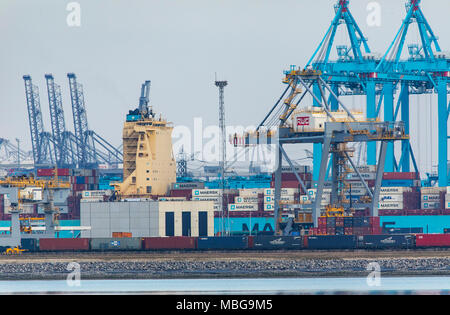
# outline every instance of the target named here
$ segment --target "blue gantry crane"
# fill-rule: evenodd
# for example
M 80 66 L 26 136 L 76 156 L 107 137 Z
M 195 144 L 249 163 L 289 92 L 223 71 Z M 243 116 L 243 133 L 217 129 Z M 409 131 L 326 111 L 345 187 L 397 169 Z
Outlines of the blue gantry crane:
M 100 163 L 117 164 L 122 163 L 123 155 L 120 151 L 108 142 L 94 131 L 89 129 L 88 125 L 87 116 L 84 98 L 83 86 L 77 82 L 76 74 L 72 73 L 67 74 L 69 81 L 73 118 L 78 158 L 78 164 L 80 168 L 96 168 Z M 95 144 L 100 145 L 101 149 L 97 148 Z
M 448 156 L 448 129 L 447 125 L 450 106 L 447 102 L 449 93 L 448 86 L 450 82 L 450 56 L 442 52 L 438 39 L 433 31 L 420 6 L 422 0 L 409 0 L 406 4 L 406 16 L 394 39 L 376 68 L 377 80 L 383 82 L 384 108 L 384 121 L 395 121 L 400 110 L 401 120 L 405 122 L 406 133 L 410 131 L 410 107 L 409 100 L 411 94 L 424 94 L 437 93 L 438 99 L 438 181 L 438 186 L 447 186 L 449 177 L 447 168 Z M 401 156 L 398 164 L 395 158 L 394 151 L 394 145 L 390 144 L 387 155 L 386 166 L 386 171 L 409 171 L 411 158 L 417 171 L 417 167 L 409 140 L 404 140 L 402 143 Z M 416 24 L 420 39 L 420 43 L 406 43 L 407 36 L 412 24 Z M 396 87 L 400 85 L 400 94 L 396 105 L 394 108 L 394 96 Z M 408 59 L 402 59 L 402 54 L 405 46 L 408 46 Z
M 43 121 L 38 87 L 32 83 L 31 76 L 27 75 L 23 76 L 23 80 L 24 78 L 26 97 L 32 145 L 34 164 L 37 166 L 49 166 L 54 165 L 53 140 L 51 134 L 45 131 Z
M 54 78 L 52 74 L 46 74 L 44 79 L 46 79 L 50 113 L 52 129 L 52 134 L 54 142 L 54 150 L 56 165 L 61 168 L 72 168 L 76 167 L 78 159 L 75 151 L 76 141 L 73 133 L 66 129 L 65 119 L 60 86 L 54 82 Z

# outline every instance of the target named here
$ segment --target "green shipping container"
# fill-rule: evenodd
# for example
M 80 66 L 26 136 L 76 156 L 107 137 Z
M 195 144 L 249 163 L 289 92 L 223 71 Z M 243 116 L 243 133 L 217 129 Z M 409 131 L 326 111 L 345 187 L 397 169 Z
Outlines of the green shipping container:
M 138 237 L 132 237 L 130 238 L 92 238 L 90 241 L 91 249 L 94 250 L 104 251 L 115 250 L 142 250 L 142 239 Z

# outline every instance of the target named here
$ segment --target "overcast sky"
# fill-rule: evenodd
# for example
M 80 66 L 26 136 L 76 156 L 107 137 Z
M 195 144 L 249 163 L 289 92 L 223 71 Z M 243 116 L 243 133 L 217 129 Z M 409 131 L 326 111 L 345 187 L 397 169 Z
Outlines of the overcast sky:
M 0 137 L 12 140 L 20 137 L 24 148 L 31 148 L 23 80 L 23 74 L 32 75 L 33 83 L 39 86 L 46 131 L 51 131 L 44 74 L 52 72 L 57 83 L 61 85 L 67 126 L 73 130 L 67 73 L 74 72 L 84 87 L 89 126 L 116 146 L 120 144 L 123 122 L 128 111 L 137 107 L 141 83 L 146 80 L 152 80 L 150 99 L 154 109 L 176 125 L 192 126 L 194 117 L 202 117 L 205 125 L 218 123 L 218 92 L 214 84 L 215 73 L 230 84 L 225 89 L 226 123 L 232 125 L 257 125 L 279 96 L 284 87 L 281 82 L 283 71 L 293 64 L 304 66 L 320 41 L 333 18 L 335 0 L 77 0 L 81 8 L 81 27 L 70 27 L 67 23 L 67 0 L 0 0 L 0 38 L 2 45 L 0 52 L 0 132 Z M 384 53 L 398 30 L 405 15 L 404 0 L 352 0 L 350 4 L 352 13 L 368 38 L 371 49 L 376 52 Z M 422 7 L 444 50 L 450 50 L 450 31 L 449 24 L 450 0 L 422 0 Z M 437 122 L 436 106 L 429 108 L 430 96 L 425 96 L 419 101 L 414 95 L 411 111 L 413 137 L 422 128 L 430 130 Z M 413 148 L 421 141 L 430 148 L 418 158 L 431 166 L 437 158 L 437 142 L 426 141 L 433 135 L 425 136 L 423 131 L 423 138 L 413 140 Z M 369 26 L 366 20 L 369 13 L 367 6 L 371 1 L 381 4 L 381 26 Z M 349 98 L 350 107 L 364 109 L 366 104 L 357 98 Z M 337 34 L 337 43 L 348 41 L 342 32 Z M 413 35 L 410 40 L 419 39 Z M 421 107 L 418 111 L 417 100 Z

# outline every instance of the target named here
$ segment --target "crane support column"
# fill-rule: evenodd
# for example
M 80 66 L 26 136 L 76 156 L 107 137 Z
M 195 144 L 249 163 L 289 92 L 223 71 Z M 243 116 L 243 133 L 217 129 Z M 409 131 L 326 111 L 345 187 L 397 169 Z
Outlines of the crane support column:
M 366 116 L 368 120 L 376 120 L 376 93 L 375 89 L 376 85 L 374 80 L 369 80 L 367 83 L 367 94 L 366 98 L 367 98 Z M 367 165 L 376 165 L 376 143 L 372 142 L 367 143 Z
M 394 86 L 392 82 L 389 82 L 385 84 L 383 91 L 384 95 L 384 121 L 389 122 L 395 121 L 394 120 Z M 387 146 L 386 159 L 384 168 L 385 172 L 394 172 L 394 142 L 389 142 Z
M 377 216 L 379 215 L 378 210 L 378 204 L 382 180 L 385 161 L 388 143 L 387 141 L 381 141 L 380 145 L 380 149 L 376 176 L 375 183 L 375 187 L 373 192 L 372 201 L 370 212 L 370 216 Z
M 448 128 L 447 124 L 448 120 L 447 109 L 447 81 L 444 79 L 440 79 L 437 84 L 438 84 L 438 146 L 438 172 L 439 176 L 438 183 L 439 187 L 446 187 L 448 184 L 447 166 L 448 156 Z
M 275 181 L 274 206 L 275 229 L 275 234 L 281 235 L 282 231 L 280 229 L 280 221 L 282 213 L 280 208 L 281 190 L 282 163 L 283 151 L 282 145 L 280 142 L 277 147 L 276 158 L 276 168 L 274 176 L 275 176 Z
M 405 131 L 406 135 L 410 135 L 410 112 L 409 105 L 410 107 L 409 100 L 409 84 L 406 82 L 402 82 L 401 103 L 401 119 L 405 124 Z M 410 143 L 409 139 L 407 140 L 402 140 L 402 155 L 401 162 L 402 160 L 401 168 L 402 172 L 410 172 Z
M 313 144 L 313 181 L 317 183 L 319 176 L 319 171 L 320 163 L 322 156 L 322 146 L 320 143 L 317 143 Z M 321 97 L 321 94 L 320 89 L 318 83 L 314 83 L 313 86 L 313 93 L 320 101 Z M 322 107 L 320 106 L 322 105 L 317 102 L 316 98 L 313 98 L 313 106 L 316 107 Z
M 327 134 L 327 131 L 325 127 L 325 135 L 321 160 L 319 172 L 320 176 L 319 175 L 318 181 L 315 201 L 313 205 L 313 210 L 312 217 L 313 215 L 314 226 L 318 226 L 318 219 L 321 214 L 321 206 L 322 196 L 328 160 L 329 153 L 330 151 L 332 134 Z

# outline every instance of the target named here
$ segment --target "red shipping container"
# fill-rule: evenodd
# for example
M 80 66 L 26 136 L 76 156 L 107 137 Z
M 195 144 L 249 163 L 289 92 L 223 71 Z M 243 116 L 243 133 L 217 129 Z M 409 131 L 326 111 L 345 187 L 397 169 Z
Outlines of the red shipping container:
M 443 209 L 442 212 L 443 215 L 450 215 L 450 209 Z
M 143 240 L 143 249 L 149 250 L 156 249 L 197 249 L 197 237 L 144 237 Z
M 336 217 L 336 227 L 344 227 L 344 218 L 342 217 Z
M 47 239 L 43 238 L 39 240 L 39 246 L 40 250 L 45 251 L 60 251 L 65 250 L 69 251 L 84 250 L 89 250 L 89 238 L 51 238 Z
M 419 173 L 411 172 L 387 172 L 383 173 L 383 179 L 386 180 L 413 180 L 420 179 L 419 175 L 421 175 Z
M 327 228 L 318 228 L 318 234 L 321 235 L 326 235 L 327 233 Z
M 170 196 L 173 197 L 185 197 L 189 199 L 192 198 L 192 191 L 191 189 L 188 189 L 184 190 L 171 190 L 170 192 Z
M 347 235 L 353 235 L 353 228 L 351 227 L 347 227 L 345 228 L 344 229 L 344 234 Z
M 37 176 L 40 177 L 49 177 L 54 176 L 54 172 L 55 173 L 53 168 L 49 169 L 38 169 L 37 172 Z M 69 176 L 69 169 L 65 168 L 66 169 L 58 169 L 57 171 L 57 175 L 60 176 Z
M 450 234 L 417 234 L 416 237 L 416 246 L 419 247 L 445 247 L 450 246 Z

